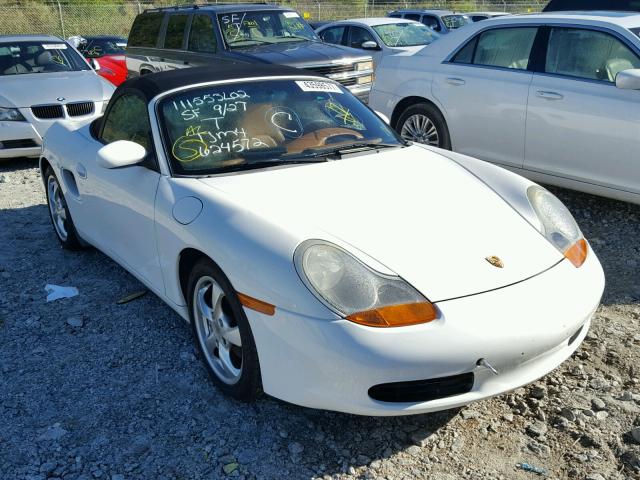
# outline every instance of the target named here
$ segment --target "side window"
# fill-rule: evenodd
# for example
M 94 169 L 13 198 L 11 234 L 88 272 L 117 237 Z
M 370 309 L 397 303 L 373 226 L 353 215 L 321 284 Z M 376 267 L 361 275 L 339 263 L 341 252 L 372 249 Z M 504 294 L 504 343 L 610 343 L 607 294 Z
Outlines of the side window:
M 188 50 L 195 52 L 210 53 L 216 53 L 216 40 L 213 23 L 211 16 L 204 14 L 198 14 L 193 16 L 189 37 Z
M 546 60 L 545 72 L 571 76 L 585 79 L 615 82 L 616 75 L 621 71 L 629 69 L 640 68 L 640 59 L 625 45 L 612 35 L 600 31 L 571 28 L 553 28 L 550 34 Z
M 412 13 L 408 13 L 403 17 L 406 19 L 416 21 L 420 21 L 420 14 Z
M 182 49 L 185 30 L 188 18 L 188 15 L 182 15 L 171 15 L 168 22 L 164 42 L 164 49 Z
M 473 64 L 473 57 L 478 38 L 478 35 L 470 41 L 461 49 L 454 56 L 451 61 L 454 63 Z
M 525 27 L 521 28 L 504 28 L 489 30 L 481 33 L 478 39 L 472 64 L 499 67 L 521 70 L 526 70 L 528 67 L 532 48 L 538 29 L 535 27 Z
M 424 15 L 422 19 L 422 23 L 426 26 L 436 31 L 441 31 L 441 27 L 436 17 L 428 15 Z
M 128 45 L 132 47 L 156 47 L 157 39 L 163 20 L 163 13 L 144 13 L 137 16 L 132 26 L 129 38 L 128 39 Z
M 110 109 L 104 120 L 104 125 L 101 137 L 101 140 L 106 143 L 110 143 L 120 140 L 128 140 L 139 144 L 149 151 L 151 146 L 150 133 L 150 125 L 146 102 L 139 96 L 132 94 L 124 94 L 116 100 L 116 102 Z
M 372 35 L 366 29 L 359 27 L 351 26 L 350 29 L 349 41 L 348 46 L 352 48 L 356 48 L 361 49 L 364 42 L 369 41 L 375 41 Z
M 329 28 L 321 32 L 320 36 L 323 41 L 327 43 L 336 44 L 342 44 L 343 35 L 346 27 L 344 26 L 340 26 L 338 27 Z

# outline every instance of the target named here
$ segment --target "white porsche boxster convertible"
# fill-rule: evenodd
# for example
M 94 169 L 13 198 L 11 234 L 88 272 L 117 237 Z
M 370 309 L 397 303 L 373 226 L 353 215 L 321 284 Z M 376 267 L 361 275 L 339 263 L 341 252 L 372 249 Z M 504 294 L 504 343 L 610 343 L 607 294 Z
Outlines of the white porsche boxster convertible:
M 557 198 L 542 187 L 488 163 L 401 140 L 383 120 L 336 82 L 289 67 L 247 65 L 225 69 L 188 69 L 134 78 L 119 86 L 102 118 L 76 131 L 60 124 L 52 127 L 45 139 L 41 168 L 54 230 L 65 249 L 93 245 L 122 265 L 192 325 L 195 342 L 217 387 L 238 399 L 252 400 L 260 391 L 299 405 L 369 415 L 411 414 L 451 408 L 512 390 L 543 376 L 569 357 L 584 339 L 604 288 L 603 270 L 570 213 Z

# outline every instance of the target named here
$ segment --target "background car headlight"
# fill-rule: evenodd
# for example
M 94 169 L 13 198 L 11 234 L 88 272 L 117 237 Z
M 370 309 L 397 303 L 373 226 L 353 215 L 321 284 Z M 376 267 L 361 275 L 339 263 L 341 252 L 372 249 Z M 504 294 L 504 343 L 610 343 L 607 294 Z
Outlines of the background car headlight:
M 588 245 L 578 225 L 569 211 L 560 200 L 547 190 L 537 185 L 532 185 L 527 190 L 527 196 L 542 225 L 542 233 L 575 267 L 579 267 L 585 262 L 588 252 Z
M 357 71 L 373 70 L 373 61 L 364 61 L 366 62 L 361 62 L 357 63 Z
M 26 121 L 23 115 L 19 111 L 18 109 L 14 108 L 6 108 L 0 107 L 0 121 Z
M 382 274 L 372 269 L 343 249 L 331 243 L 318 240 L 310 240 L 301 244 L 295 251 L 295 263 L 298 273 L 311 292 L 330 308 L 348 320 L 364 325 L 376 327 L 397 327 L 429 322 L 437 318 L 437 310 L 424 296 L 399 277 Z

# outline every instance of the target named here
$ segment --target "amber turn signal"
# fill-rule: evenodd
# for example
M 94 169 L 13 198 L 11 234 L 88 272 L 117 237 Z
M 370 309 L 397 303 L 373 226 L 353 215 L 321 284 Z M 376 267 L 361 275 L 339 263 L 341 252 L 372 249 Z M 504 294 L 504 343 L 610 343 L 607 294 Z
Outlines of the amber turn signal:
M 381 307 L 376 309 L 359 312 L 350 315 L 345 318 L 348 320 L 363 325 L 374 327 L 396 327 L 407 326 L 430 322 L 437 318 L 437 311 L 435 306 L 427 302 L 416 303 L 396 305 Z
M 587 257 L 588 249 L 588 242 L 584 239 L 580 239 L 567 250 L 564 254 L 565 258 L 566 258 L 577 268 L 583 265 Z
M 259 312 L 268 315 L 273 316 L 275 312 L 275 306 L 266 302 L 262 301 L 241 293 L 238 293 L 238 298 L 241 304 L 245 307 Z

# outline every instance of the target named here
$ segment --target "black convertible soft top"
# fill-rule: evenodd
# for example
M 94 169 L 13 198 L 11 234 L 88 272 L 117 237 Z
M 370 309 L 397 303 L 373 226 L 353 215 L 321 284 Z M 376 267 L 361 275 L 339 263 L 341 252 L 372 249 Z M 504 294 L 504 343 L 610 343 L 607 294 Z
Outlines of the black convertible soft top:
M 290 67 L 270 64 L 259 64 L 240 63 L 222 68 L 212 66 L 187 68 L 145 75 L 130 79 L 120 85 L 114 95 L 115 98 L 121 90 L 135 89 L 141 92 L 148 102 L 156 96 L 167 91 L 196 84 L 202 83 L 260 77 L 297 76 L 317 76 L 317 74 L 304 70 Z

